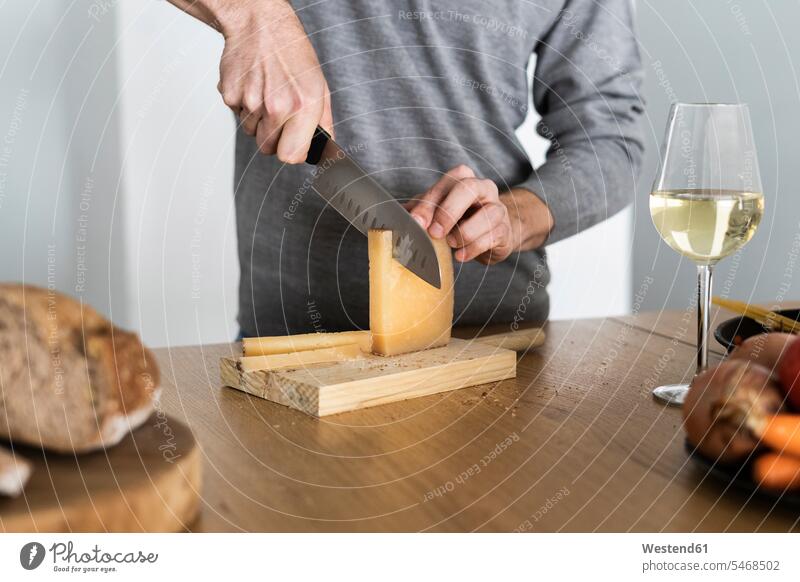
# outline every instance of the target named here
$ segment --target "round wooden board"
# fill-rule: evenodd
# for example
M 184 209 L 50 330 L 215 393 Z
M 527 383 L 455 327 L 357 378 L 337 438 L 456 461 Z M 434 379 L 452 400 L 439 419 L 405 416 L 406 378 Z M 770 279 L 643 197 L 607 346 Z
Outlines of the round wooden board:
M 143 425 L 110 450 L 74 456 L 44 452 L 38 449 L 16 447 L 16 452 L 32 462 L 33 473 L 22 495 L 13 499 L 0 498 L 0 532 L 80 532 L 84 531 L 135 532 L 164 532 L 183 531 L 194 521 L 199 507 L 202 461 L 199 449 L 189 428 L 171 417 L 155 414 Z

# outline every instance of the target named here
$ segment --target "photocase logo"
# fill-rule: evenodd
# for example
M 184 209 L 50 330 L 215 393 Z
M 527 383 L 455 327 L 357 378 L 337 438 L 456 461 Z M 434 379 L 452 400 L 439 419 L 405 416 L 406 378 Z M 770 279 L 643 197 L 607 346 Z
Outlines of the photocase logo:
M 40 566 L 45 557 L 45 549 L 43 545 L 37 542 L 29 542 L 23 546 L 20 552 L 20 562 L 23 568 L 27 570 L 33 570 Z

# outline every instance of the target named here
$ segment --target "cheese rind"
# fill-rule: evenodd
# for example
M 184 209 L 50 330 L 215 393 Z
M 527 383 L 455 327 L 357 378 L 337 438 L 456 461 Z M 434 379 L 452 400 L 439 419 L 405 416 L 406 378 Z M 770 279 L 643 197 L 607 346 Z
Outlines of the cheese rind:
M 270 370 L 296 368 L 301 368 L 311 364 L 348 361 L 358 359 L 364 353 L 357 343 L 321 349 L 300 351 L 288 353 L 241 357 L 238 361 L 239 368 L 244 372 L 249 372 L 259 370 Z
M 452 324 L 454 299 L 453 288 L 453 268 L 451 250 L 444 239 L 432 239 L 439 260 L 441 288 L 437 289 L 400 264 L 392 255 L 392 232 L 387 230 L 370 230 L 368 237 L 369 252 L 370 306 L 370 330 L 372 334 L 372 352 L 379 355 L 396 355 L 445 345 L 449 342 Z
M 243 339 L 243 356 L 255 356 L 279 354 L 322 349 L 355 344 L 359 346 L 362 351 L 369 352 L 371 340 L 369 331 L 350 331 L 346 332 L 326 333 L 314 333 L 286 336 L 268 336 Z

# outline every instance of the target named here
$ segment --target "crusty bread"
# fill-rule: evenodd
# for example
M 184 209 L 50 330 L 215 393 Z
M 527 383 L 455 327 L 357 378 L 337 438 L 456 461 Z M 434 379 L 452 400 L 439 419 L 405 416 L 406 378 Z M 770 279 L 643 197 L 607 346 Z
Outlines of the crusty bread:
M 9 496 L 13 497 L 19 495 L 24 487 L 31 473 L 31 466 L 29 462 L 17 454 L 14 454 L 0 446 L 0 496 Z
M 82 452 L 116 444 L 131 430 L 142 424 L 151 414 L 159 393 L 159 372 L 153 355 L 134 334 L 115 327 L 92 308 L 57 292 L 26 285 L 4 284 L 0 286 L 0 438 L 62 452 Z

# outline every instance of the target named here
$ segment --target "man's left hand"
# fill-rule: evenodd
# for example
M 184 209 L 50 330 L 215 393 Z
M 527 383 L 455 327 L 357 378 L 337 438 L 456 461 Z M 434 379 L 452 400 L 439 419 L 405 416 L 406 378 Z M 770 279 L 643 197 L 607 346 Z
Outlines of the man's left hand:
M 502 262 L 513 252 L 530 250 L 543 244 L 553 226 L 553 218 L 548 208 L 540 198 L 531 192 L 523 189 L 514 189 L 500 195 L 497 185 L 492 180 L 477 178 L 469 167 L 462 165 L 449 170 L 426 192 L 408 203 L 407 207 L 412 215 L 434 239 L 446 238 L 449 245 L 456 250 L 455 255 L 456 260 L 466 262 L 474 259 L 486 265 Z

